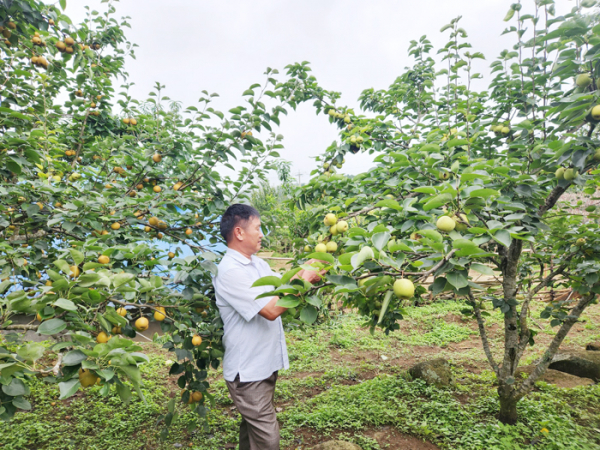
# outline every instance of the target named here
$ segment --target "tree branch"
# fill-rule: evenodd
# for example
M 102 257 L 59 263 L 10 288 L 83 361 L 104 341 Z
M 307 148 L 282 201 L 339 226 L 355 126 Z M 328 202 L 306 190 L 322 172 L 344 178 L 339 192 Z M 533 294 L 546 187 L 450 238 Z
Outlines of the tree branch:
M 490 365 L 494 371 L 497 377 L 499 377 L 499 368 L 491 352 L 490 345 L 488 340 L 487 333 L 485 327 L 485 323 L 481 314 L 481 311 L 470 289 L 469 292 L 469 298 L 473 304 L 473 308 L 477 321 L 480 335 L 484 351 Z
M 564 339 L 572 327 L 578 320 L 581 314 L 585 309 L 596 297 L 595 292 L 581 298 L 577 305 L 571 311 L 569 315 L 563 322 L 560 328 L 544 354 L 534 370 L 531 374 L 521 385 L 515 392 L 514 395 L 517 400 L 523 397 L 533 388 L 533 384 L 543 375 L 553 359 Z

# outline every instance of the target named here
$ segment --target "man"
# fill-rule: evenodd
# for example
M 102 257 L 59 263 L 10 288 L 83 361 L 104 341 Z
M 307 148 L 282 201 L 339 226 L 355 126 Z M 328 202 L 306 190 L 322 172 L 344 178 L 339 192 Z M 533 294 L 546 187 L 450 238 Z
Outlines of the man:
M 262 237 L 260 215 L 253 207 L 241 204 L 234 204 L 227 209 L 221 219 L 220 230 L 229 248 L 218 267 L 218 274 L 214 280 L 217 304 L 224 326 L 224 342 L 223 375 L 234 403 L 242 417 L 239 435 L 239 450 L 272 450 L 279 449 L 280 434 L 273 402 L 275 385 L 278 371 L 289 367 L 286 343 L 280 315 L 288 309 L 276 305 L 278 297 L 266 297 L 255 300 L 258 295 L 273 289 L 272 287 L 251 287 L 256 280 L 265 276 L 280 276 L 271 270 L 268 263 L 253 255 L 260 250 Z M 297 275 L 312 283 L 321 278 L 316 272 L 302 270 Z

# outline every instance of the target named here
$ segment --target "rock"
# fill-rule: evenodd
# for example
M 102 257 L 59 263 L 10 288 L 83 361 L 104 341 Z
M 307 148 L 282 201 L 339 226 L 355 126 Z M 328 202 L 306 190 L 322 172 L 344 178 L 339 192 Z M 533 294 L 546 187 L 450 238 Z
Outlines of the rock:
M 453 381 L 449 362 L 442 358 L 436 359 L 419 363 L 409 369 L 409 373 L 415 380 L 416 378 L 423 379 L 428 384 L 438 386 L 438 387 L 447 386 L 453 383 Z
M 591 351 L 600 351 L 600 342 L 591 342 L 593 343 L 588 343 L 586 346 L 586 350 Z
M 362 448 L 355 444 L 344 441 L 335 440 L 337 441 L 331 440 L 333 441 L 328 441 L 317 445 L 317 446 L 313 447 L 313 450 L 362 450 Z
M 577 350 L 565 351 L 555 355 L 552 362 L 549 366 L 549 368 L 584 378 L 590 378 L 596 382 L 600 381 L 600 352 Z
M 580 377 L 556 370 L 551 369 L 547 369 L 545 373 L 537 381 L 543 381 L 549 384 L 553 384 L 561 388 L 574 388 L 572 387 L 591 385 L 595 382 L 589 378 L 584 378 Z M 524 366 L 516 370 L 515 377 L 518 381 L 525 379 L 521 374 L 525 374 L 528 376 L 532 373 L 536 366 Z

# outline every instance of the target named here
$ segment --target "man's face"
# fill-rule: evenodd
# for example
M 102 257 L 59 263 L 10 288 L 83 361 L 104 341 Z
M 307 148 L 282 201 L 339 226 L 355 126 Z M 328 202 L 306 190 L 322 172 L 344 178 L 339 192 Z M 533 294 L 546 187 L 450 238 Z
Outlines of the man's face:
M 253 254 L 259 251 L 261 247 L 261 242 L 263 235 L 261 228 L 261 222 L 260 218 L 256 217 L 251 217 L 251 219 L 247 222 L 243 228 L 244 230 L 244 246 Z

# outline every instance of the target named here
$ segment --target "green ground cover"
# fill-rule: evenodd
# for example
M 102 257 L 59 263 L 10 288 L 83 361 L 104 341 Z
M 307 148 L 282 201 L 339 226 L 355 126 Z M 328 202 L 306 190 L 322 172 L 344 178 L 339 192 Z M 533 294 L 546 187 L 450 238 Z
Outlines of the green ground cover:
M 495 418 L 498 409 L 492 373 L 487 368 L 474 325 L 460 318 L 461 302 L 447 301 L 419 307 L 409 307 L 400 331 L 387 336 L 379 332 L 373 335 L 361 327 L 361 318 L 349 312 L 312 328 L 287 332 L 291 367 L 280 375 L 276 395 L 284 449 L 307 449 L 316 442 L 330 436 L 356 442 L 366 450 L 394 448 L 393 439 L 417 438 L 428 442 L 422 448 L 479 449 L 483 448 L 498 449 L 540 448 L 547 449 L 600 449 L 600 387 L 596 385 L 562 389 L 539 381 L 535 391 L 519 404 L 520 423 L 513 427 L 501 425 Z M 103 450 L 172 449 L 174 445 L 201 450 L 235 447 L 239 417 L 232 404 L 219 371 L 212 373 L 216 406 L 208 414 L 209 430 L 193 429 L 197 420 L 183 404 L 179 406 L 180 417 L 166 442 L 159 441 L 156 420 L 165 411 L 167 401 L 179 392 L 174 378 L 168 378 L 166 361 L 172 356 L 154 342 L 143 345 L 151 361 L 143 367 L 145 404 L 136 397 L 126 406 L 113 396 L 101 397 L 99 385 L 60 402 L 58 388 L 39 379 L 34 383 L 31 396 L 32 412 L 19 412 L 12 422 L 0 424 L 0 448 L 4 450 L 38 449 L 42 450 L 85 449 Z M 419 380 L 411 380 L 406 371 L 413 363 L 435 357 L 445 357 L 452 362 L 456 385 L 442 390 L 428 386 Z M 593 306 L 565 344 L 575 348 L 598 338 L 598 306 Z M 491 342 L 500 348 L 502 338 L 492 325 Z M 543 327 L 537 339 L 551 339 L 553 329 Z M 526 363 L 535 360 L 536 353 L 526 354 Z M 492 314 L 490 325 L 500 321 Z M 389 436 L 384 440 L 381 429 Z

